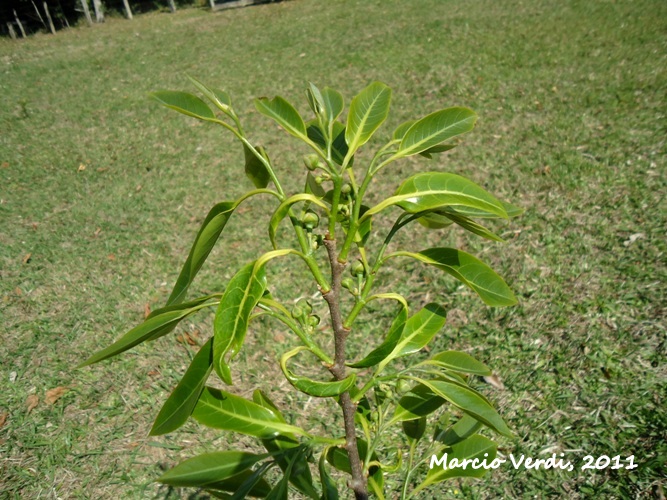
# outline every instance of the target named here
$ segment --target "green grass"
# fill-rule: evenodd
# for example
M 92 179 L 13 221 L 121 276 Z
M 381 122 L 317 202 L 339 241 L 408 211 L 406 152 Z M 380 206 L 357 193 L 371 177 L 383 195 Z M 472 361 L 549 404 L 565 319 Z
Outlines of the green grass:
M 490 263 L 512 286 L 520 300 L 519 307 L 492 311 L 436 271 L 402 261 L 383 278 L 418 304 L 437 299 L 450 310 L 449 325 L 431 348 L 464 348 L 491 366 L 505 383 L 504 392 L 479 383 L 517 433 L 517 440 L 501 440 L 503 454 L 564 452 L 579 463 L 584 455 L 634 455 L 639 467 L 633 471 L 532 472 L 504 467 L 479 482 L 448 483 L 433 490 L 433 497 L 500 498 L 613 498 L 658 497 L 667 472 L 666 256 L 667 5 L 660 0 L 521 1 L 294 1 L 212 14 L 203 10 L 182 10 L 173 15 L 150 14 L 16 42 L 0 39 L 0 412 L 9 414 L 0 432 L 0 498 L 119 498 L 179 496 L 150 482 L 181 458 L 236 442 L 190 425 L 163 439 L 146 437 L 154 415 L 192 355 L 171 337 L 134 350 L 114 361 L 74 372 L 73 366 L 143 319 L 144 305 L 163 305 L 205 212 L 217 201 L 237 198 L 249 185 L 240 173 L 243 153 L 227 134 L 160 108 L 145 96 L 154 89 L 190 89 L 185 72 L 229 91 L 251 137 L 269 150 L 288 191 L 294 191 L 304 149 L 253 110 L 252 96 L 283 94 L 305 114 L 304 88 L 308 81 L 337 88 L 349 98 L 374 79 L 394 88 L 392 113 L 377 140 L 385 138 L 401 122 L 450 105 L 468 105 L 480 114 L 478 126 L 459 148 L 433 163 L 415 159 L 392 166 L 373 187 L 376 199 L 392 192 L 401 178 L 426 167 L 461 173 L 528 211 L 504 231 L 507 244 L 489 246 L 455 231 L 430 233 L 416 227 L 402 234 L 401 241 L 411 249 L 456 243 Z M 268 247 L 259 214 L 270 202 L 258 199 L 233 218 L 193 292 L 219 291 L 236 269 Z M 301 411 L 275 367 L 275 355 L 287 347 L 274 323 L 252 333 L 236 373 L 243 389 L 259 381 L 297 416 Z M 302 276 L 281 263 L 273 268 L 276 297 L 295 298 L 289 278 Z M 186 323 L 181 330 L 209 334 L 211 320 L 204 317 Z M 69 389 L 53 406 L 45 403 L 46 390 L 61 386 Z M 363 352 L 369 342 L 365 336 L 350 345 L 350 353 Z M 381 329 L 365 315 L 372 339 L 380 339 Z M 39 404 L 28 413 L 26 399 L 35 393 Z

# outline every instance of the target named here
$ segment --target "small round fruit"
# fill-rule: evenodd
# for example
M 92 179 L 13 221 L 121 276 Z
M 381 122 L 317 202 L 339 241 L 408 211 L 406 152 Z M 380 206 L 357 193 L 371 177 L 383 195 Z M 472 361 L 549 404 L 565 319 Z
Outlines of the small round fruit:
M 319 224 L 320 219 L 317 213 L 309 210 L 303 215 L 302 220 L 303 226 L 307 229 L 311 230 L 317 227 Z
M 350 273 L 354 276 L 364 276 L 365 274 L 365 270 L 364 266 L 362 262 L 358 260 L 357 260 L 352 263 L 352 264 L 350 268 Z

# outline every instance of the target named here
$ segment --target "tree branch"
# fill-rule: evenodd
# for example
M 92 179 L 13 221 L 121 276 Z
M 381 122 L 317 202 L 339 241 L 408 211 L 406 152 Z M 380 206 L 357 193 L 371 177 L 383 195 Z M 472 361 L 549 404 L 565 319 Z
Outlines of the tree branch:
M 335 349 L 334 364 L 329 367 L 330 371 L 337 380 L 342 380 L 346 377 L 345 358 L 345 352 L 346 338 L 351 330 L 344 328 L 340 307 L 341 278 L 347 264 L 339 262 L 336 253 L 336 241 L 327 233 L 324 242 L 331 268 L 332 282 L 332 289 L 322 294 L 329 307 L 334 335 Z M 340 403 L 343 413 L 346 438 L 346 443 L 345 447 L 347 451 L 351 469 L 352 479 L 349 485 L 354 492 L 356 500 L 364 500 L 368 499 L 367 481 L 363 469 L 358 450 L 354 417 L 356 410 L 356 404 L 352 402 L 349 392 L 345 392 L 340 395 Z

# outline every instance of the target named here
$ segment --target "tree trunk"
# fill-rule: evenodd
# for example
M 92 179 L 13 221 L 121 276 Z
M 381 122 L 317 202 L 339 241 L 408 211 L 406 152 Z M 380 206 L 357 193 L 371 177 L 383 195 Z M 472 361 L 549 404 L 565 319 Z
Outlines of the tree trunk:
M 104 15 L 101 2 L 100 0 L 93 0 L 93 4 L 95 12 L 96 20 L 97 23 L 101 23 L 104 22 Z
M 48 28 L 37 6 L 33 0 L 32 2 L 31 2 L 35 10 L 40 21 L 43 25 L 45 29 L 49 29 Z
M 173 0 L 168 0 L 168 4 L 171 12 L 173 13 L 176 12 L 176 8 L 175 1 Z
M 17 15 L 16 11 L 15 10 L 13 11 L 15 18 L 15 20 L 21 32 L 23 38 L 26 38 L 26 34 L 22 24 L 20 20 Z
M 80 0 L 83 8 L 86 19 L 88 26 L 92 26 L 92 17 L 91 19 L 90 11 L 88 5 L 88 0 Z
M 8 21 L 7 25 L 10 36 L 13 40 L 16 40 L 17 39 L 17 35 L 12 23 Z
M 132 12 L 129 4 L 128 0 L 123 0 L 124 7 L 126 12 L 126 15 L 127 19 L 132 20 L 133 18 Z
M 49 11 L 48 6 L 46 1 L 44 1 L 43 4 L 44 9 L 47 17 L 51 33 L 55 35 L 56 31 Z
M 215 8 L 215 0 L 209 0 L 209 3 L 212 10 L 216 9 Z

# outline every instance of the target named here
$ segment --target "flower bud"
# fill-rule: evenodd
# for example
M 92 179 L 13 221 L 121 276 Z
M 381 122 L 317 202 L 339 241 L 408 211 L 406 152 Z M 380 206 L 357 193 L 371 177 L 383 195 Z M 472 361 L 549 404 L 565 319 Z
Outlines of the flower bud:
M 318 326 L 320 322 L 320 317 L 316 315 L 312 315 L 308 317 L 308 325 L 314 328 Z
M 310 155 L 305 155 L 303 160 L 306 167 L 309 171 L 313 171 L 323 166 L 323 162 L 322 162 L 317 154 L 308 154 Z
M 350 271 L 351 275 L 356 277 L 361 275 L 362 276 L 366 275 L 365 274 L 365 270 L 364 266 L 362 262 L 358 260 L 354 261 L 350 267 Z
M 306 315 L 305 314 L 302 308 L 300 308 L 297 303 L 293 308 L 292 307 L 291 314 L 294 319 L 299 319 Z
M 305 315 L 309 315 L 312 311 L 312 305 L 306 299 L 302 298 L 300 298 L 296 303 L 295 307 L 297 307 L 301 309 L 305 314 Z
M 342 280 L 341 285 L 342 287 L 354 292 L 356 283 L 355 282 L 352 278 L 346 278 Z
M 401 395 L 405 394 L 411 390 L 411 385 L 408 381 L 404 379 L 401 379 L 397 382 L 396 387 L 396 391 L 397 391 L 399 395 Z
M 319 225 L 320 218 L 319 218 L 318 214 L 310 210 L 309 210 L 302 216 L 302 221 L 303 225 L 306 229 L 311 230 L 315 228 Z
M 350 195 L 353 191 L 352 187 L 350 183 L 344 183 L 341 188 L 341 194 L 344 196 L 346 196 Z

